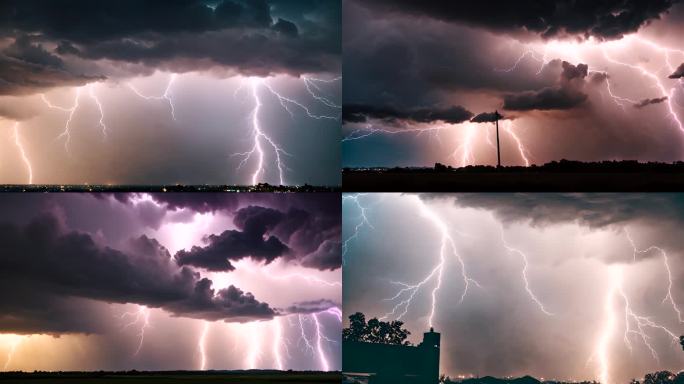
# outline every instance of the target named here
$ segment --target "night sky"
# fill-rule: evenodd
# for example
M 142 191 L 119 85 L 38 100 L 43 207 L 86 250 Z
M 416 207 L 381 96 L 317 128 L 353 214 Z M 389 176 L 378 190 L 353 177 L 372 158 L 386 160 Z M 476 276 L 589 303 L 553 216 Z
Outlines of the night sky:
M 629 0 L 591 2 L 483 1 L 471 2 L 399 0 L 346 0 L 343 5 L 344 114 L 343 165 L 352 167 L 373 166 L 431 166 L 436 162 L 459 166 L 471 164 L 496 164 L 494 126 L 486 114 L 498 110 L 505 118 L 499 122 L 503 165 L 541 164 L 562 158 L 585 161 L 636 159 L 643 161 L 675 161 L 684 159 L 684 86 L 681 78 L 684 67 L 684 49 L 680 37 L 684 32 L 684 4 L 668 0 Z
M 431 325 L 442 334 L 440 372 L 454 377 L 474 375 L 513 376 L 532 375 L 538 378 L 570 380 L 598 380 L 606 384 L 623 383 L 663 368 L 677 373 L 684 362 L 684 355 L 677 339 L 684 331 L 684 238 L 680 235 L 684 217 L 684 198 L 676 194 L 473 194 L 432 195 L 388 194 L 343 195 L 344 312 L 346 317 L 357 311 L 387 320 L 401 319 L 412 333 L 410 340 L 416 344 Z
M 5 194 L 1 200 L 0 239 L 0 366 L 5 370 L 72 370 L 280 369 L 335 370 L 340 368 L 341 301 L 340 200 L 335 194 L 129 194 L 114 195 L 68 194 L 19 195 Z
M 53 2 L 16 0 L 0 3 L 0 147 L 0 183 L 207 184 L 298 184 L 331 185 L 339 184 L 339 149 L 339 131 L 341 112 L 341 5 L 339 1 L 227 0 L 223 1 L 175 0 L 75 1 Z

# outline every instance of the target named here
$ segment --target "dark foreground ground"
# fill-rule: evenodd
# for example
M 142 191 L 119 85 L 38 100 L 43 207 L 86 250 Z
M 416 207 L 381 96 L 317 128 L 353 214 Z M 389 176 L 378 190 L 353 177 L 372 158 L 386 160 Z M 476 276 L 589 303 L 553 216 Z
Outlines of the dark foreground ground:
M 66 372 L 58 373 L 54 372 L 36 373 L 0 373 L 0 383 L 6 384 L 17 383 L 30 383 L 51 384 L 74 383 L 84 384 L 88 383 L 103 384 L 111 383 L 120 384 L 178 384 L 201 383 L 207 384 L 211 383 L 232 384 L 244 383 L 249 384 L 309 383 L 324 384 L 341 384 L 342 377 L 340 373 L 332 372 L 302 372 L 280 371 L 205 371 L 201 372 L 189 371 L 173 372 Z
M 471 166 L 463 168 L 452 168 L 438 164 L 433 168 L 350 169 L 345 169 L 343 173 L 343 191 L 348 192 L 488 192 L 528 192 L 541 191 L 554 192 L 558 191 L 567 192 L 630 192 L 653 191 L 684 191 L 684 161 L 672 164 L 655 163 L 619 162 L 585 163 L 562 161 L 539 166 L 525 167 L 507 167 Z
M 340 187 L 318 186 L 274 186 L 267 184 L 260 184 L 253 186 L 206 185 L 161 185 L 157 186 L 139 185 L 60 185 L 44 184 L 22 185 L 0 184 L 0 192 L 128 192 L 132 191 L 137 192 L 340 192 Z

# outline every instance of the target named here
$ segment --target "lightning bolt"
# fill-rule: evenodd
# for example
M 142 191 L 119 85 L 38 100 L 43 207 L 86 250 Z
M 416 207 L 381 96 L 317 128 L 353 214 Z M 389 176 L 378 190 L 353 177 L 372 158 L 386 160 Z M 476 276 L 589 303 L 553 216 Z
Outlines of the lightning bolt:
M 283 155 L 292 156 L 276 144 L 274 140 L 263 132 L 259 118 L 259 113 L 262 106 L 262 102 L 258 92 L 258 86 L 265 82 L 257 78 L 251 78 L 251 88 L 255 106 L 252 112 L 252 130 L 253 144 L 251 149 L 246 152 L 231 155 L 244 157 L 238 166 L 238 170 L 242 167 L 255 155 L 257 159 L 257 166 L 255 171 L 252 176 L 252 184 L 255 185 L 259 183 L 259 178 L 265 171 L 265 155 L 263 145 L 266 144 L 272 149 L 278 171 L 280 185 L 285 185 L 284 174 L 286 167 L 283 162 L 281 156 Z
M 526 168 L 530 166 L 530 161 L 526 154 L 529 153 L 527 149 L 523 144 L 521 140 L 513 130 L 513 122 L 509 120 L 504 122 L 504 129 L 513 139 L 516 143 L 520 156 L 525 164 Z
M 367 194 L 355 194 L 353 195 L 343 195 L 343 204 L 345 201 L 349 201 L 353 202 L 360 212 L 359 221 L 355 226 L 352 235 L 351 235 L 345 239 L 342 245 L 342 257 L 343 265 L 346 261 L 345 257 L 348 251 L 350 242 L 351 242 L 358 238 L 360 231 L 365 227 L 374 228 L 367 218 L 366 212 L 367 208 L 363 206 L 359 200 L 359 198 Z
M 134 356 L 138 355 L 142 347 L 144 342 L 145 332 L 150 325 L 150 312 L 148 308 L 141 305 L 136 312 L 126 312 L 121 315 L 121 319 L 131 318 L 131 321 L 125 324 L 121 329 L 125 329 L 140 324 L 138 335 L 139 341 Z
M 3 367 L 3 371 L 7 371 L 9 367 L 12 362 L 14 355 L 19 345 L 27 338 L 26 336 L 11 334 L 0 334 L 0 344 L 5 344 L 9 346 L 6 359 Z
M 200 370 L 206 370 L 207 363 L 206 346 L 206 340 L 209 330 L 209 326 L 210 326 L 209 322 L 205 321 L 203 325 L 202 331 L 198 341 L 198 349 L 200 353 Z
M 20 153 L 22 160 L 27 168 L 28 174 L 28 184 L 33 184 L 33 173 L 31 163 L 27 155 L 20 138 L 19 133 L 19 122 L 15 122 L 13 129 L 13 133 L 14 141 Z
M 504 246 L 509 253 L 513 253 L 519 255 L 523 261 L 523 266 L 521 274 L 524 282 L 524 286 L 526 291 L 527 291 L 528 295 L 545 315 L 552 316 L 553 314 L 546 310 L 544 306 L 531 289 L 527 275 L 528 263 L 527 255 L 520 250 L 511 246 L 507 243 L 505 239 L 503 227 L 500 228 L 501 238 L 502 242 Z
M 258 329 L 259 325 L 256 321 L 248 324 L 248 328 L 247 332 L 250 337 L 248 352 L 246 356 L 246 365 L 248 369 L 253 369 L 257 368 L 257 363 L 260 359 L 262 354 L 261 349 L 262 339 L 261 337 L 262 333 L 260 329 Z
M 56 140 L 63 138 L 65 138 L 64 145 L 66 153 L 69 153 L 69 144 L 71 137 L 70 131 L 71 127 L 71 123 L 74 115 L 79 106 L 80 95 L 82 90 L 82 86 L 76 89 L 76 93 L 73 106 L 71 108 L 67 108 L 54 105 L 48 100 L 44 94 L 40 95 L 42 100 L 48 107 L 52 109 L 56 109 L 68 113 L 68 117 L 65 124 L 64 129 L 57 137 Z
M 160 96 L 150 96 L 142 94 L 133 84 L 129 83 L 127 84 L 130 89 L 138 96 L 146 100 L 165 101 L 168 103 L 170 110 L 171 115 L 173 120 L 176 121 L 175 111 L 175 107 L 172 100 L 171 95 L 171 88 L 177 77 L 177 74 L 173 73 L 169 78 L 169 80 L 163 94 Z
M 401 287 L 394 296 L 384 300 L 391 302 L 397 302 L 391 311 L 385 314 L 381 319 L 386 319 L 390 317 L 394 317 L 398 320 L 405 316 L 414 297 L 420 289 L 431 281 L 436 280 L 435 284 L 431 292 L 431 309 L 429 313 L 427 322 L 429 327 L 433 327 L 433 319 L 437 308 L 436 299 L 437 293 L 441 287 L 443 274 L 447 255 L 453 255 L 456 259 L 460 267 L 461 275 L 464 287 L 458 303 L 462 303 L 466 296 L 471 283 L 481 288 L 479 283 L 468 275 L 466 270 L 465 263 L 456 248 L 455 242 L 449 233 L 449 229 L 445 222 L 440 218 L 417 196 L 413 196 L 422 216 L 430 221 L 437 229 L 441 235 L 441 242 L 439 254 L 439 260 L 430 272 L 421 280 L 416 283 L 410 284 L 402 282 L 391 282 L 395 285 Z
M 279 318 L 276 317 L 272 320 L 274 328 L 273 349 L 273 353 L 277 369 L 283 370 L 283 366 L 282 357 L 280 351 L 283 344 L 282 335 L 282 325 Z
M 601 384 L 611 384 L 610 373 L 609 345 L 613 334 L 615 333 L 616 327 L 615 298 L 620 290 L 621 282 L 621 269 L 614 267 L 609 272 L 609 277 L 610 285 L 604 301 L 604 322 L 601 333 L 598 339 L 596 346 L 595 354 L 598 358 L 598 363 L 599 369 L 598 376 Z
M 335 103 L 329 99 L 325 97 L 319 95 L 318 92 L 322 92 L 322 90 L 317 83 L 329 84 L 341 80 L 341 76 L 330 80 L 321 79 L 310 77 L 302 77 L 303 81 L 307 91 L 314 99 L 331 108 L 341 109 L 341 106 Z
M 98 97 L 94 91 L 93 84 L 88 86 L 89 95 L 93 101 L 94 101 L 98 108 L 100 117 L 98 124 L 100 125 L 102 134 L 104 141 L 107 137 L 107 128 L 104 122 L 104 114 L 103 107 Z
M 322 338 L 323 340 L 322 332 L 322 328 L 318 319 L 318 314 L 312 314 L 316 329 L 316 336 L 317 334 L 316 342 L 316 346 L 320 361 L 321 365 L 323 371 L 329 371 L 330 369 L 329 364 L 322 347 Z
M 673 310 L 676 314 L 679 322 L 684 323 L 681 311 L 676 304 L 672 294 L 673 280 L 672 274 L 667 253 L 664 249 L 657 246 L 650 246 L 645 249 L 638 249 L 634 241 L 629 232 L 625 229 L 626 236 L 633 249 L 633 258 L 636 263 L 636 255 L 643 254 L 641 255 L 656 251 L 661 254 L 664 266 L 667 273 L 668 283 L 667 292 L 662 301 L 662 303 L 669 302 Z
M 300 331 L 300 340 L 304 341 L 305 347 L 311 351 L 313 353 L 315 353 L 312 345 L 307 336 L 303 322 L 303 315 L 299 314 L 301 315 L 298 315 L 298 320 Z

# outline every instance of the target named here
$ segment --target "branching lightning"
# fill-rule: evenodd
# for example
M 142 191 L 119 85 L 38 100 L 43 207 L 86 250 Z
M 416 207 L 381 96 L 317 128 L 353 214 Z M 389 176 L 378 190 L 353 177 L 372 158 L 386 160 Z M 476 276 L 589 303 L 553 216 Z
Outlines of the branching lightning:
M 146 330 L 150 327 L 150 312 L 148 308 L 144 306 L 140 305 L 137 311 L 133 312 L 126 312 L 121 315 L 121 319 L 126 320 L 124 319 L 128 318 L 132 319 L 122 327 L 124 329 L 135 326 L 139 326 L 138 336 L 139 340 L 137 348 L 134 354 L 134 356 L 138 355 L 143 346 L 145 334 Z
M 166 101 L 169 106 L 172 119 L 175 121 L 177 120 L 175 114 L 175 107 L 171 95 L 171 88 L 176 79 L 177 74 L 171 74 L 168 82 L 163 94 L 160 96 L 150 96 L 142 94 L 139 90 L 130 83 L 128 83 L 128 87 L 138 96 L 146 100 Z
M 676 304 L 672 294 L 673 280 L 672 274 L 667 253 L 664 249 L 657 246 L 650 246 L 645 249 L 639 249 L 628 231 L 625 229 L 625 233 L 629 242 L 633 249 L 633 258 L 636 263 L 637 255 L 644 255 L 654 251 L 658 252 L 662 257 L 663 262 L 667 275 L 668 283 L 667 292 L 662 301 L 662 303 L 669 302 L 673 310 L 676 314 L 679 322 L 684 324 L 684 319 L 682 319 L 682 312 Z
M 282 155 L 291 156 L 291 155 L 275 143 L 275 141 L 263 131 L 259 117 L 259 113 L 262 106 L 262 102 L 258 92 L 258 85 L 262 84 L 263 80 L 256 78 L 251 78 L 251 88 L 254 101 L 254 108 L 252 112 L 252 126 L 253 144 L 251 149 L 246 152 L 233 154 L 233 156 L 241 156 L 243 158 L 238 167 L 238 170 L 245 165 L 254 155 L 257 159 L 257 166 L 255 172 L 253 173 L 251 181 L 253 185 L 258 184 L 260 175 L 264 174 L 265 170 L 265 155 L 263 145 L 266 144 L 272 149 L 278 171 L 280 185 L 285 185 L 284 175 L 285 167 L 282 159 Z
M 44 94 L 40 95 L 42 100 L 48 107 L 52 109 L 56 109 L 68 113 L 68 117 L 64 127 L 64 130 L 57 136 L 56 140 L 63 138 L 65 139 L 64 144 L 65 151 L 69 154 L 69 143 L 71 138 L 70 127 L 75 113 L 79 106 L 80 95 L 82 90 L 82 86 L 76 89 L 76 93 L 73 106 L 71 108 L 67 108 L 54 105 L 48 100 Z
M 13 133 L 14 141 L 20 153 L 22 160 L 27 168 L 28 176 L 28 184 L 33 184 L 33 172 L 31 163 L 28 157 L 25 149 L 21 141 L 19 134 L 19 122 L 15 122 L 13 129 Z
M 322 347 L 322 341 L 323 337 L 322 334 L 322 330 L 317 314 L 313 313 L 312 316 L 313 320 L 314 320 L 317 338 L 316 341 L 316 347 L 323 371 L 329 371 L 330 369 L 329 364 Z
M 437 294 L 441 286 L 447 255 L 454 255 L 460 267 L 462 280 L 464 287 L 458 303 L 462 303 L 466 296 L 471 283 L 481 288 L 479 283 L 468 275 L 466 269 L 464 261 L 458 252 L 454 240 L 449 232 L 449 228 L 446 223 L 433 212 L 418 196 L 414 197 L 422 216 L 429 220 L 439 231 L 441 236 L 441 242 L 439 254 L 439 260 L 430 272 L 421 280 L 412 284 L 401 282 L 391 282 L 400 288 L 393 297 L 386 299 L 387 301 L 396 303 L 390 312 L 386 313 L 381 319 L 386 319 L 391 317 L 400 320 L 408 311 L 410 305 L 417 292 L 431 281 L 435 280 L 431 294 L 431 308 L 427 320 L 428 326 L 432 327 L 437 305 Z
M 269 135 L 265 133 L 259 115 L 264 102 L 259 92 L 260 87 L 264 89 L 277 99 L 281 107 L 294 119 L 295 114 L 294 108 L 303 111 L 307 117 L 318 120 L 326 119 L 333 120 L 338 120 L 339 116 L 317 114 L 313 113 L 310 108 L 300 102 L 289 97 L 284 96 L 276 90 L 263 78 L 252 77 L 248 79 L 251 90 L 251 95 L 254 102 L 254 107 L 251 113 L 251 121 L 252 147 L 247 152 L 235 153 L 231 155 L 243 158 L 236 169 L 240 169 L 247 164 L 250 159 L 256 158 L 256 168 L 250 180 L 254 186 L 259 183 L 266 171 L 265 158 L 267 149 L 272 155 L 278 172 L 278 178 L 281 185 L 285 185 L 285 171 L 289 170 L 284 161 L 283 156 L 293 156 L 284 149 Z M 303 82 L 308 93 L 317 101 L 328 107 L 339 109 L 342 108 L 325 97 L 318 94 L 320 88 L 316 82 L 331 83 L 340 79 L 325 80 L 303 77 Z M 234 98 L 244 89 L 245 83 L 244 78 L 234 93 Z
M 527 255 L 519 249 L 515 248 L 511 246 L 506 242 L 504 234 L 503 227 L 501 227 L 501 239 L 504 246 L 509 253 L 513 253 L 519 255 L 523 261 L 523 266 L 521 274 L 524 282 L 524 286 L 526 291 L 528 295 L 545 315 L 552 316 L 553 314 L 546 310 L 544 306 L 531 289 L 527 275 L 528 263 Z
M 354 241 L 358 238 L 360 231 L 366 227 L 373 229 L 372 225 L 368 219 L 367 214 L 366 216 L 367 207 L 363 206 L 359 200 L 359 199 L 366 194 L 355 194 L 351 195 L 343 195 L 343 204 L 345 201 L 349 201 L 353 202 L 358 209 L 360 213 L 359 220 L 357 224 L 355 225 L 353 233 L 344 240 L 342 246 L 342 261 L 344 265 L 347 262 L 345 257 L 348 251 L 350 242 Z

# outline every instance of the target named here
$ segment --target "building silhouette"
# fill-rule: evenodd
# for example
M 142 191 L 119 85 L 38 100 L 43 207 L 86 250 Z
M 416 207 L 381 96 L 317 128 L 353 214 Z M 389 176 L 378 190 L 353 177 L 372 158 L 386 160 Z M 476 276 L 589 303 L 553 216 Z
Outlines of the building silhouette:
M 369 384 L 401 384 L 405 383 L 420 384 L 437 384 L 439 380 L 440 335 L 431 328 L 429 332 L 424 333 L 423 340 L 419 345 L 413 346 L 347 341 L 343 341 L 343 373 L 352 376 L 369 376 Z

